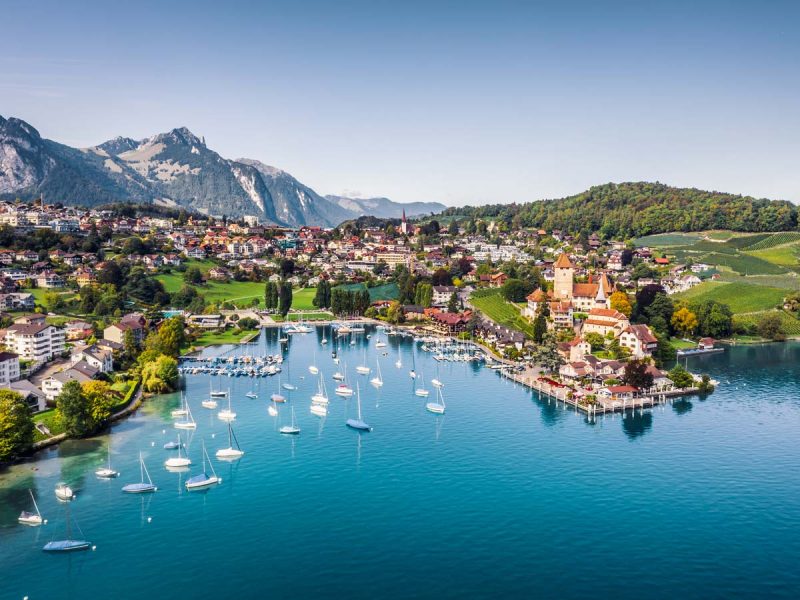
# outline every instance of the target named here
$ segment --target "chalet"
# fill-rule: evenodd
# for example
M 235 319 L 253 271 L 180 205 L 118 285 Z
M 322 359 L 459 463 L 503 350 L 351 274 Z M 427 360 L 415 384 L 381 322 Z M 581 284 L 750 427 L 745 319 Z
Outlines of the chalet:
M 638 358 L 649 357 L 657 349 L 658 341 L 648 326 L 643 324 L 630 324 L 619 336 L 619 341 L 621 346 L 630 350 L 631 354 L 634 358 Z

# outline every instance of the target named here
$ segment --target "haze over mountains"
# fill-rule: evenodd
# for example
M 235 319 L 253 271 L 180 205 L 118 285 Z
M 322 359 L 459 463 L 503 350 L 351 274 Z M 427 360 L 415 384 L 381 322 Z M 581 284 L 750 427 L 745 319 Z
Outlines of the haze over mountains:
M 290 226 L 311 225 L 332 226 L 359 216 L 400 217 L 403 211 L 409 216 L 442 211 L 446 206 L 434 202 L 398 203 L 385 198 L 357 199 L 338 196 L 322 196 L 284 171 L 252 159 L 228 160 L 207 147 L 205 141 L 184 127 L 141 140 L 119 137 L 89 148 L 74 148 L 42 137 L 34 127 L 21 119 L 0 117 L 0 198 L 32 199 L 44 195 L 46 201 L 90 206 L 117 201 L 151 202 L 186 207 L 206 214 L 238 217 L 252 214 L 264 221 Z

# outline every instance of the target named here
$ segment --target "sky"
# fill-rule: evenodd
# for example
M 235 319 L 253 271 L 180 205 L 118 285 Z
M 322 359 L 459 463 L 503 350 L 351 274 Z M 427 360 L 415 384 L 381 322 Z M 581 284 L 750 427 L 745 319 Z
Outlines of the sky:
M 601 183 L 644 180 L 800 202 L 800 2 L 673 1 L 447 2 L 386 1 L 288 2 L 204 1 L 70 2 L 43 0 L 0 0 L 4 24 L 0 68 L 0 115 L 23 118 L 49 139 L 84 148 L 120 135 L 139 139 L 185 125 L 225 158 L 252 157 L 285 170 L 320 193 L 388 197 L 400 201 L 439 201 L 449 205 L 518 202 L 567 196 Z

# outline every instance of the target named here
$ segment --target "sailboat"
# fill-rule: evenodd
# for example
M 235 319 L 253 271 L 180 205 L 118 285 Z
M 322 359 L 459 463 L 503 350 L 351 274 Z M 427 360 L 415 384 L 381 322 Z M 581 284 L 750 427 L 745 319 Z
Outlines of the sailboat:
M 424 376 L 420 373 L 419 382 L 420 380 L 419 386 L 415 390 L 415 395 L 422 397 L 426 397 L 429 395 L 429 391 L 424 386 Z
M 63 502 L 67 502 L 73 500 L 75 496 L 73 491 L 67 484 L 62 482 L 57 485 L 55 489 L 55 494 L 58 500 Z
M 409 375 L 411 379 L 416 379 L 415 364 L 415 355 L 413 349 L 412 352 L 412 368 L 409 372 Z
M 178 452 L 177 456 L 168 458 L 164 463 L 165 467 L 170 468 L 182 468 L 191 465 L 191 460 L 186 456 L 182 456 L 181 448 L 182 450 L 183 446 L 181 441 L 180 434 L 178 437 L 177 448 Z
M 256 399 L 258 398 L 258 394 L 253 390 L 250 390 L 244 395 L 248 398 L 252 399 Z
M 444 383 L 440 380 L 438 378 L 439 373 L 438 366 L 437 367 L 437 377 L 432 379 L 431 382 L 432 385 L 437 388 L 441 388 L 444 387 Z
M 43 547 L 43 551 L 48 552 L 60 552 L 81 551 L 91 549 L 91 542 L 80 539 L 72 539 L 70 508 L 68 504 L 65 508 L 66 518 L 66 538 L 62 540 L 53 540 L 49 542 Z
M 236 414 L 231 408 L 231 399 L 229 394 L 228 396 L 228 404 L 227 408 L 222 410 L 218 412 L 218 418 L 222 420 L 228 421 L 232 421 L 236 418 Z
M 383 381 L 380 366 L 380 361 L 376 359 L 376 365 L 377 375 L 370 380 L 371 384 L 377 387 L 383 386 Z
M 99 469 L 95 471 L 95 475 L 100 478 L 108 479 L 118 477 L 119 473 L 111 468 L 110 451 L 110 444 L 108 447 L 108 459 L 107 466 Z
M 437 387 L 437 393 L 438 397 L 436 402 L 430 402 L 426 404 L 426 410 L 432 413 L 437 414 L 444 414 L 446 406 L 445 405 L 441 390 L 441 387 Z
M 286 398 L 281 394 L 278 392 L 271 394 L 271 401 L 277 403 L 282 403 L 286 402 Z M 281 388 L 280 381 L 281 377 L 279 373 L 279 381 L 278 379 L 279 389 Z
M 228 430 L 229 446 L 228 448 L 220 449 L 216 452 L 216 458 L 224 460 L 234 460 L 240 458 L 244 453 L 240 447 L 237 439 L 232 429 L 230 422 L 228 424 Z
M 356 367 L 356 372 L 362 375 L 366 375 L 370 373 L 371 369 L 366 365 L 366 346 L 364 349 L 364 355 L 363 359 L 362 364 Z
M 215 390 L 212 389 L 210 392 L 210 397 L 225 397 L 230 394 L 228 393 L 230 392 L 221 389 Z
M 173 424 L 176 429 L 196 429 L 197 425 L 194 419 L 188 404 L 186 401 L 187 418 L 182 421 L 178 421 Z
M 294 408 L 292 405 L 291 413 L 292 417 L 290 425 L 283 426 L 278 430 L 282 434 L 289 434 L 296 435 L 300 433 L 300 427 L 296 426 L 295 419 L 295 413 Z
M 200 489 L 221 483 L 222 479 L 218 478 L 214 470 L 213 465 L 208 457 L 204 442 L 203 440 L 203 473 L 191 477 L 184 483 L 187 490 L 193 490 Z M 205 471 L 207 458 L 212 475 L 210 477 Z
M 180 408 L 172 410 L 170 414 L 172 418 L 182 417 L 186 416 L 188 413 L 185 398 L 183 392 L 181 395 L 181 404 Z
M 214 399 L 214 392 L 211 381 L 209 381 L 209 398 L 202 401 L 201 403 L 202 407 L 209 409 L 216 409 L 218 405 L 217 399 Z
M 401 358 L 397 358 L 399 359 L 395 362 L 395 365 L 397 369 L 401 369 L 403 365 L 402 362 Z
M 316 363 L 316 351 L 314 348 L 313 353 L 313 355 L 312 364 L 308 366 L 308 371 L 313 375 L 317 375 L 319 372 L 318 366 L 317 368 Z
M 37 504 L 33 495 L 32 490 L 28 490 L 36 512 L 32 513 L 27 511 L 22 511 L 18 519 L 19 523 L 30 526 L 39 526 L 47 523 L 47 520 L 43 519 L 40 512 Z
M 328 412 L 328 407 L 329 401 L 321 373 L 319 376 L 318 389 L 316 393 L 311 397 L 312 403 L 309 411 L 314 415 L 322 417 L 327 416 Z
M 360 395 L 360 388 L 357 383 L 357 408 L 358 414 L 357 419 L 347 419 L 346 426 L 357 430 L 366 431 L 370 431 L 371 427 L 362 420 L 361 408 Z
M 335 390 L 335 394 L 341 397 L 351 397 L 354 392 L 352 388 L 347 384 L 345 375 L 342 376 L 342 381 Z
M 375 345 L 376 348 L 382 348 L 386 346 L 386 344 L 381 338 L 379 332 L 378 337 L 378 338 Z
M 158 489 L 153 483 L 148 472 L 143 459 L 141 451 L 139 452 L 140 472 L 140 483 L 133 483 L 123 486 L 122 491 L 126 493 L 145 493 L 154 492 Z M 146 476 L 147 481 L 144 480 Z
M 179 436 L 177 441 L 173 440 L 170 441 L 164 444 L 163 447 L 164 449 L 169 450 L 177 449 L 184 446 L 181 442 L 180 437 L 181 436 Z

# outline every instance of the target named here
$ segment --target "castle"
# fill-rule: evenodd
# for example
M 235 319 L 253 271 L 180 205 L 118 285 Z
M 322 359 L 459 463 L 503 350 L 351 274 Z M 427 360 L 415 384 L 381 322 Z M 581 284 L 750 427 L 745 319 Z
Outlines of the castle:
M 561 253 L 554 265 L 554 283 L 552 291 L 545 292 L 540 289 L 534 290 L 527 298 L 527 306 L 522 313 L 531 318 L 535 317 L 541 303 L 547 301 L 559 314 L 564 312 L 564 307 L 568 306 L 571 312 L 588 312 L 595 308 L 610 308 L 610 296 L 614 289 L 604 273 L 597 277 L 589 276 L 588 283 L 575 283 L 575 267 L 566 253 Z

